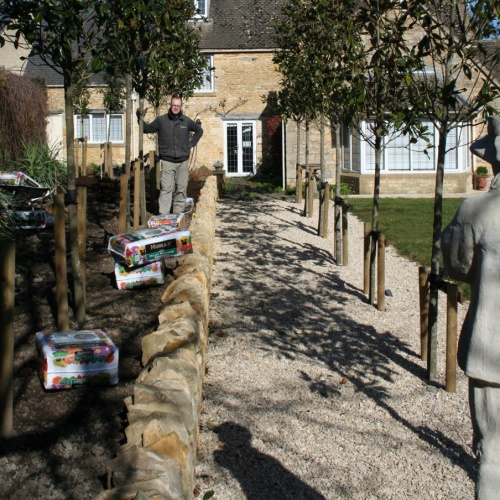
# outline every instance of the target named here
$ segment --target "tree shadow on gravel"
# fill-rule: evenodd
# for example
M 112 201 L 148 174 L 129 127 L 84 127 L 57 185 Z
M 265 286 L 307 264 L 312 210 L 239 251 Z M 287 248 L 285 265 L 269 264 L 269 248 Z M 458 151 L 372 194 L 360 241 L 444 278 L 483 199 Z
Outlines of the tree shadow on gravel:
M 231 324 L 231 329 L 240 332 L 248 331 L 248 324 L 252 324 L 252 331 L 259 331 L 258 338 L 264 345 L 263 350 L 276 351 L 291 360 L 305 356 L 325 364 L 337 379 L 347 380 L 358 393 L 362 393 L 390 415 L 394 420 L 407 428 L 423 441 L 429 444 L 475 479 L 475 460 L 460 443 L 446 437 L 439 430 L 416 425 L 399 413 L 391 402 L 391 393 L 378 382 L 382 379 L 392 384 L 398 383 L 395 365 L 412 374 L 418 382 L 423 380 L 431 391 L 442 390 L 442 384 L 426 380 L 426 370 L 416 361 L 419 357 L 410 346 L 389 331 L 379 332 L 371 325 L 358 323 L 346 314 L 345 307 L 350 301 L 362 302 L 358 307 L 369 307 L 363 294 L 355 287 L 342 281 L 335 273 L 322 271 L 320 266 L 333 262 L 331 255 L 314 245 L 315 236 L 300 242 L 290 241 L 286 235 L 286 229 L 297 223 L 273 214 L 274 202 L 263 201 L 256 203 L 233 200 L 222 204 L 220 215 L 231 228 L 218 234 L 224 245 L 236 245 L 237 258 L 241 263 L 241 269 L 233 275 L 224 277 L 224 287 L 238 303 L 237 317 Z M 333 398 L 340 388 L 327 381 L 310 380 L 311 391 Z M 264 211 L 274 216 L 275 225 L 264 225 L 258 217 Z M 307 374 L 302 374 L 302 380 L 306 380 Z M 218 258 L 224 259 L 224 252 Z M 293 205 L 289 210 L 296 211 Z
M 294 500 L 298 499 L 305 500 L 325 500 L 324 496 L 319 493 L 285 468 L 279 461 L 272 457 L 259 451 L 251 445 L 252 435 L 248 429 L 234 422 L 225 422 L 213 428 L 223 445 L 220 449 L 214 452 L 214 458 L 217 463 L 228 470 L 238 481 L 247 499 L 283 500 L 287 499 Z

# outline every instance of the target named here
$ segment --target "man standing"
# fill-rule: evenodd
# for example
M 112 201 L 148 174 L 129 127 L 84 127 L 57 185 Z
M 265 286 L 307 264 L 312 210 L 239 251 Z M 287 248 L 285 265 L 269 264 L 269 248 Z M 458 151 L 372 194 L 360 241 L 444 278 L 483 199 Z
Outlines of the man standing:
M 191 148 L 195 147 L 203 134 L 203 130 L 200 125 L 182 113 L 182 98 L 174 95 L 171 100 L 169 112 L 158 117 L 149 124 L 144 122 L 144 133 L 158 133 L 159 154 L 161 161 L 161 185 L 159 201 L 159 214 L 166 214 L 173 213 L 178 214 L 184 212 L 189 175 L 189 157 Z M 143 111 L 139 109 L 137 113 L 138 120 L 142 119 Z M 173 196 L 173 210 L 172 205 Z
M 448 275 L 458 280 L 470 283 L 471 289 L 470 305 L 461 332 L 458 349 L 458 364 L 469 378 L 469 397 L 474 438 L 474 448 L 479 460 L 478 480 L 476 486 L 476 500 L 492 500 L 500 498 L 500 289 L 500 117 L 489 117 L 488 134 L 473 143 L 470 149 L 473 153 L 491 164 L 495 175 L 489 192 L 466 199 L 460 206 L 453 220 L 441 234 L 444 266 Z

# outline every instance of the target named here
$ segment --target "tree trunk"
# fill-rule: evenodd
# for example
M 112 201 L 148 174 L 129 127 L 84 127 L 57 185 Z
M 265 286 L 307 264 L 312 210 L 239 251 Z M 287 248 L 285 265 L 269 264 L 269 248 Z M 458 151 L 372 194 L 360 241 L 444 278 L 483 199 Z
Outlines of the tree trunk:
M 144 125 L 143 119 L 139 121 L 138 143 L 138 148 L 139 154 L 138 156 L 141 162 L 143 161 L 143 155 L 144 157 L 143 150 L 143 123 Z M 144 97 L 139 97 L 139 107 L 140 109 L 144 109 Z
M 325 212 L 327 209 L 327 201 L 324 196 L 325 192 L 326 176 L 324 161 L 324 143 L 325 129 L 322 115 L 320 123 L 320 179 L 319 206 L 318 231 L 318 235 L 324 237 L 325 227 L 324 228 L 325 220 Z
M 130 176 L 131 147 L 131 136 L 132 122 L 134 118 L 132 115 L 132 76 L 129 72 L 126 77 L 126 117 L 125 140 L 125 167 L 124 171 L 128 178 Z
M 372 232 L 370 240 L 370 279 L 369 302 L 372 306 L 375 304 L 376 272 L 377 233 L 378 231 L 379 206 L 380 190 L 380 182 L 382 143 L 382 137 L 377 134 L 375 140 L 375 167 L 374 188 L 374 192 L 372 214 Z
M 447 137 L 450 125 L 449 120 L 449 109 L 451 105 L 447 105 L 441 110 L 439 134 L 438 156 L 436 170 L 436 175 L 434 209 L 433 234 L 431 261 L 428 331 L 428 346 L 427 373 L 429 380 L 435 380 L 437 373 L 437 358 L 438 340 L 437 336 L 438 322 L 438 304 L 439 290 L 433 285 L 433 281 L 439 277 L 439 263 L 441 246 L 440 242 L 442 225 L 442 207 L 444 176 L 444 169 L 446 153 Z M 448 49 L 444 78 L 443 88 L 446 90 L 455 77 L 453 59 L 455 53 L 451 45 Z M 455 43 L 455 32 L 456 2 L 453 0 L 450 10 L 449 35 L 449 44 Z
M 73 88 L 70 75 L 65 74 L 65 112 L 67 155 L 67 164 L 68 186 L 67 197 L 68 207 L 69 232 L 73 286 L 73 295 L 75 314 L 78 325 L 83 325 L 85 321 L 85 308 L 81 268 L 78 232 L 77 226 L 76 195 L 75 161 L 74 152 L 74 132 L 73 109 Z
M 342 258 L 343 254 L 342 249 L 342 233 L 341 214 L 342 208 L 336 200 L 335 205 L 335 220 L 334 224 L 335 240 L 335 259 L 337 265 L 343 265 L 344 263 Z M 340 186 L 341 180 L 341 152 L 340 141 L 341 137 L 340 130 L 338 123 L 335 127 L 336 157 L 336 182 L 335 197 L 337 201 L 341 195 L 341 190 Z
M 440 241 L 442 226 L 442 203 L 443 197 L 444 167 L 446 152 L 447 133 L 446 130 L 448 125 L 444 124 L 440 131 L 438 150 L 438 158 L 436 170 L 435 196 L 434 203 L 433 238 L 432 244 L 431 267 L 431 279 L 429 309 L 428 326 L 428 360 L 427 367 L 429 380 L 434 380 L 437 374 L 437 357 L 438 341 L 437 337 L 438 319 L 438 303 L 439 291 L 437 287 L 432 286 L 432 282 L 439 276 L 439 269 L 441 245 Z
M 309 157 L 310 149 L 309 151 L 310 143 L 310 130 L 309 121 L 310 120 L 306 119 L 305 147 L 305 163 L 308 182 L 307 180 L 305 203 L 304 215 L 308 217 L 312 217 L 312 202 L 311 198 L 312 186 L 311 187 L 312 178 L 309 171 Z
M 296 139 L 297 143 L 296 160 L 296 169 L 298 169 L 298 165 L 300 164 L 300 146 L 301 146 L 300 142 L 301 138 L 300 129 L 300 121 L 296 121 L 297 130 Z M 295 199 L 296 203 L 301 203 L 302 201 L 302 182 L 297 182 L 296 189 L 296 194 Z M 302 177 L 302 173 L 301 171 L 301 175 Z

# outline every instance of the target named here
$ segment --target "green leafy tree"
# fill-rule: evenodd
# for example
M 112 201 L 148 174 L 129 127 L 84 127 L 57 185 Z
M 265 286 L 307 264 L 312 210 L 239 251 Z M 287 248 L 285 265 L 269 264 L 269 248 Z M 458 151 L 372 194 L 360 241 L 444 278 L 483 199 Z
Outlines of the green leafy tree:
M 106 7 L 109 11 L 111 22 L 106 25 L 104 50 L 99 58 L 99 65 L 109 73 L 121 76 L 130 82 L 127 88 L 127 101 L 133 87 L 138 94 L 141 108 L 146 97 L 157 108 L 167 96 L 176 93 L 188 97 L 201 84 L 203 71 L 207 65 L 206 60 L 198 51 L 200 36 L 195 24 L 189 22 L 194 14 L 193 3 L 188 0 L 153 0 L 146 1 L 126 0 L 114 0 L 106 3 Z M 142 121 L 140 127 L 140 151 L 142 155 Z M 132 119 L 130 111 L 127 104 L 128 120 Z
M 338 145 L 340 141 L 339 126 L 356 123 L 360 132 L 375 150 L 375 174 L 372 225 L 373 235 L 378 231 L 378 212 L 380 189 L 381 153 L 389 135 L 399 128 L 398 133 L 416 132 L 413 122 L 403 123 L 403 117 L 408 118 L 405 82 L 405 76 L 410 70 L 411 55 L 406 45 L 405 36 L 409 28 L 407 14 L 401 7 L 399 1 L 381 0 L 368 0 L 363 3 L 315 0 L 305 2 L 294 0 L 283 9 L 284 18 L 277 25 L 277 40 L 281 50 L 276 53 L 274 58 L 282 75 L 283 91 L 279 94 L 283 112 L 289 116 L 325 117 L 336 133 Z M 372 282 L 370 300 L 373 304 L 375 257 L 375 245 L 373 241 L 372 246 Z M 337 150 L 337 196 L 340 196 L 340 152 Z M 362 123 L 366 124 L 369 130 L 366 134 Z M 340 214 L 340 207 L 336 208 L 337 219 Z M 336 239 L 340 239 L 340 228 L 338 224 L 338 232 Z
M 305 121 L 306 133 L 305 158 L 307 167 L 309 163 L 309 136 L 310 124 L 317 116 L 318 110 L 314 101 L 315 97 L 314 80 L 308 66 L 306 47 L 307 47 L 311 12 L 309 8 L 309 3 L 304 3 L 299 0 L 292 0 L 282 8 L 281 18 L 273 24 L 275 31 L 275 42 L 279 48 L 275 51 L 273 59 L 281 75 L 281 88 L 277 94 L 277 110 L 281 115 L 285 122 L 291 119 L 297 124 L 297 163 L 299 162 L 300 130 L 301 123 Z
M 429 331 L 430 345 L 428 361 L 429 378 L 435 378 L 436 372 L 438 298 L 438 289 L 435 285 L 439 281 L 440 241 L 442 226 L 442 203 L 446 156 L 457 144 L 450 141 L 450 133 L 457 131 L 458 135 L 465 126 L 477 117 L 497 113 L 492 101 L 499 98 L 499 89 L 495 85 L 493 75 L 500 65 L 500 52 L 489 53 L 484 50 L 480 40 L 498 35 L 498 2 L 479 0 L 472 2 L 460 0 L 451 0 L 444 2 L 440 0 L 421 0 L 408 4 L 408 11 L 421 32 L 420 38 L 412 50 L 418 62 L 408 80 L 409 97 L 413 106 L 412 112 L 427 118 L 435 127 L 439 135 L 437 154 L 434 206 L 433 237 L 431 257 L 431 293 L 429 313 Z
M 412 25 L 406 5 L 396 0 L 366 0 L 356 12 L 355 22 L 360 26 L 365 43 L 362 59 L 364 72 L 358 74 L 357 80 L 353 82 L 353 94 L 359 106 L 356 121 L 358 134 L 374 149 L 374 187 L 371 230 L 370 261 L 370 277 L 369 300 L 372 305 L 375 301 L 375 276 L 382 158 L 384 149 L 401 134 L 421 135 L 425 132 L 408 102 L 406 81 L 414 64 L 414 56 L 407 44 L 407 38 Z
M 306 100 L 311 99 L 313 110 L 318 111 L 324 124 L 331 127 L 336 137 L 337 150 L 336 159 L 336 198 L 340 197 L 340 173 L 341 169 L 340 136 L 340 125 L 351 123 L 356 107 L 356 99 L 352 94 L 354 77 L 362 72 L 363 68 L 360 64 L 363 47 L 359 26 L 354 23 L 355 3 L 350 1 L 339 1 L 315 0 L 307 3 L 295 2 L 284 9 L 286 16 L 278 25 L 277 40 L 281 49 L 274 56 L 284 77 L 283 81 L 284 89 L 280 95 L 284 109 L 297 109 L 295 101 L 299 100 L 299 106 L 304 105 L 304 94 L 295 95 L 293 102 L 286 100 L 295 94 L 298 85 L 309 88 L 313 95 L 307 95 Z M 336 204 L 335 232 L 336 236 L 336 260 L 340 264 L 342 253 L 340 219 L 340 205 Z M 320 211 L 319 227 L 321 232 L 325 208 Z M 300 84 L 300 78 L 309 83 Z

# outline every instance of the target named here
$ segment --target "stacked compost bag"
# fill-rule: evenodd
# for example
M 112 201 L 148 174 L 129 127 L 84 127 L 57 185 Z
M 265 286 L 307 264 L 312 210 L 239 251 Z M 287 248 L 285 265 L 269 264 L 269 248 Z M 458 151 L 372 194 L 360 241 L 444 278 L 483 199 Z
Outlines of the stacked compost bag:
M 186 202 L 187 211 L 183 213 L 152 216 L 148 221 L 148 228 L 135 230 L 125 234 L 113 236 L 109 239 L 108 250 L 115 261 L 115 276 L 118 289 L 123 290 L 144 286 L 164 284 L 164 260 L 177 258 L 188 253 L 192 253 L 191 233 L 186 227 L 186 221 L 193 208 L 193 200 L 189 197 Z

